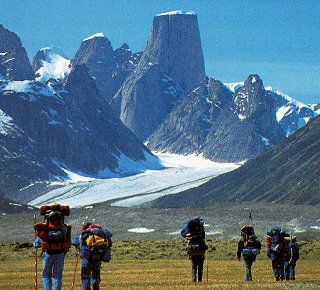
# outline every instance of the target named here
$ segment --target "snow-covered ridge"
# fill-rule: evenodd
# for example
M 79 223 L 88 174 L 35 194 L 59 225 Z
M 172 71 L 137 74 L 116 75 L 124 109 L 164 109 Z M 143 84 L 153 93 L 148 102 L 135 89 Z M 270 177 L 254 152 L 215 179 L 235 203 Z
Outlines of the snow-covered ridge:
M 99 33 L 97 33 L 82 40 L 84 41 L 81 42 L 84 42 L 90 40 L 94 38 L 105 38 L 105 35 L 101 32 Z
M 4 94 L 9 95 L 13 92 L 14 93 L 23 93 L 19 95 L 19 97 L 29 101 L 32 102 L 37 101 L 39 97 L 44 97 L 42 96 L 51 97 L 59 97 L 57 93 L 53 90 L 53 88 L 42 83 L 37 81 L 31 80 L 26 80 L 24 81 L 10 81 L 12 82 L 7 81 L 2 84 L 2 87 L 0 83 L 0 88 L 3 92 Z
M 181 10 L 177 10 L 175 11 L 171 11 L 158 14 L 156 16 L 174 15 L 195 15 L 197 14 L 192 11 L 185 11 Z
M 223 83 L 224 85 L 225 86 L 230 90 L 233 92 L 234 92 L 240 87 L 244 85 L 244 82 L 233 82 L 229 83 Z
M 27 80 L 23 80 L 25 81 L 15 81 L 7 82 L 7 83 L 3 90 L 5 91 L 9 91 L 22 92 L 24 93 L 29 91 L 31 88 L 33 81 Z
M 41 66 L 35 74 L 36 76 L 36 80 L 41 82 L 45 82 L 51 78 L 59 81 L 63 79 L 71 72 L 69 67 L 70 61 L 64 54 L 60 49 L 53 46 L 41 49 L 40 51 L 43 55 L 43 59 L 39 60 Z
M 284 93 L 279 90 L 272 90 L 274 89 L 270 86 L 266 86 L 268 87 L 265 87 L 265 90 L 273 92 L 282 97 L 290 103 L 291 103 L 296 106 L 300 108 L 305 107 L 309 107 L 309 106 L 295 99 L 294 99 L 288 95 Z

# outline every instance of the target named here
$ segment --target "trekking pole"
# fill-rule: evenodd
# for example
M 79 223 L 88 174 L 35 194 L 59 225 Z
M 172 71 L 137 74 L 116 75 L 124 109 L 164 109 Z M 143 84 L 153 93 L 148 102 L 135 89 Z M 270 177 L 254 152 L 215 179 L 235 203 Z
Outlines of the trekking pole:
M 253 228 L 254 226 L 252 216 L 250 211 L 249 213 L 249 217 L 251 221 L 252 225 Z
M 79 250 L 77 250 L 76 259 L 76 264 L 75 264 L 73 276 L 72 283 L 70 290 L 73 290 L 75 282 L 77 268 L 79 259 Z
M 208 255 L 205 256 L 207 256 L 206 259 L 206 284 L 208 284 L 208 275 L 209 277 L 208 269 L 209 271 L 208 262 Z
M 37 248 L 35 244 L 34 247 L 34 290 L 37 290 Z M 34 220 L 34 225 L 36 225 L 36 214 L 35 213 L 33 218 Z M 36 230 L 34 230 L 34 234 L 35 240 L 37 236 L 36 235 Z

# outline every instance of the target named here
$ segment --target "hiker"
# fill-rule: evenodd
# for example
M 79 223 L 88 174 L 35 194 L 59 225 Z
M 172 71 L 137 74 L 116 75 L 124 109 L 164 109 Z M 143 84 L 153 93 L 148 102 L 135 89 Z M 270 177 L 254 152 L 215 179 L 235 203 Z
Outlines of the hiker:
M 288 263 L 288 279 L 293 280 L 295 280 L 295 271 L 296 263 L 299 258 L 299 246 L 296 239 L 296 236 L 292 236 L 291 238 L 290 253 L 290 259 Z
M 238 243 L 237 258 L 238 261 L 242 260 L 241 259 L 241 254 L 243 257 L 244 264 L 246 271 L 246 275 L 245 273 L 244 280 L 247 281 L 252 281 L 252 274 L 251 270 L 253 263 L 256 259 L 256 255 L 260 254 L 261 244 L 259 240 L 257 238 L 254 232 L 253 226 L 251 225 L 245 225 L 240 229 L 241 231 L 241 237 Z
M 81 274 L 82 286 L 82 290 L 90 290 L 90 284 L 92 281 L 92 290 L 100 290 L 100 283 L 101 279 L 100 275 L 101 265 L 102 262 L 110 262 L 111 258 L 111 252 L 112 240 L 111 242 L 112 233 L 107 229 L 103 228 L 99 225 L 91 223 L 87 223 L 82 226 L 82 231 L 79 237 L 75 238 L 74 244 L 80 251 L 80 256 L 82 260 Z
M 285 240 L 285 236 L 286 234 L 284 230 L 279 227 L 273 227 L 267 234 L 266 245 L 268 258 L 272 261 L 272 267 L 274 276 L 276 281 L 284 280 L 285 262 L 290 254 L 288 247 L 288 245 Z
M 203 267 L 205 256 L 205 252 L 208 248 L 205 243 L 205 239 L 204 222 L 202 218 L 197 217 L 190 220 L 184 227 L 181 232 L 181 235 L 188 240 L 187 249 L 187 253 L 192 264 L 192 282 L 196 282 L 198 277 L 198 282 L 202 282 L 203 271 Z
M 284 242 L 285 248 L 287 249 L 286 254 L 284 261 L 284 279 L 286 280 L 290 280 L 290 267 L 289 263 L 291 258 L 291 239 L 289 235 L 290 234 L 285 233 L 283 240 Z
M 50 206 L 44 206 L 40 207 L 40 215 L 44 215 L 44 222 L 35 224 L 34 226 L 36 237 L 34 244 L 35 248 L 42 248 L 43 259 L 42 276 L 44 290 L 52 290 L 52 286 L 54 285 L 54 290 L 62 290 L 62 275 L 65 256 L 71 246 L 71 226 L 67 226 L 64 222 L 64 216 L 69 214 L 70 211 L 69 206 L 62 206 L 59 204 L 55 204 Z

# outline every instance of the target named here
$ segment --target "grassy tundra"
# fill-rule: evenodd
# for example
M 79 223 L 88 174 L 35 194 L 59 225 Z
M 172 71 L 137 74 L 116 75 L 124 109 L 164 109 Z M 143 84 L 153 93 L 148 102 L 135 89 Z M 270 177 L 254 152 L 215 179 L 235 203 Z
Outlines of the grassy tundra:
M 275 282 L 272 275 L 271 264 L 263 250 L 253 267 L 253 282 L 243 282 L 244 268 L 243 264 L 235 259 L 237 241 L 209 240 L 207 243 L 209 247 L 205 263 L 204 280 L 201 285 L 195 285 L 191 283 L 191 265 L 186 256 L 185 249 L 186 243 L 182 240 L 175 241 L 116 241 L 113 246 L 111 263 L 104 263 L 101 274 L 102 280 L 101 289 L 233 289 L 320 289 L 320 269 L 319 265 L 320 251 L 320 241 L 314 241 L 300 242 L 301 250 L 301 258 L 298 262 L 296 280 L 292 281 Z M 33 289 L 33 248 L 16 249 L 15 245 L 6 243 L 0 246 L 0 290 L 7 290 L 19 289 L 24 290 Z M 63 284 L 63 289 L 70 289 L 76 259 L 75 258 L 76 252 L 73 248 L 66 256 Z M 42 259 L 38 257 L 38 289 L 42 289 L 41 272 Z M 81 289 L 80 272 L 81 263 L 80 258 L 76 278 L 75 289 Z

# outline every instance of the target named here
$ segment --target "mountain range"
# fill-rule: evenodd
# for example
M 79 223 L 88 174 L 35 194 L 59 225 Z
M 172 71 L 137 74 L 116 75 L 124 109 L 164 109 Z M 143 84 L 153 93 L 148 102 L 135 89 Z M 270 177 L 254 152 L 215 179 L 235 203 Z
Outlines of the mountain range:
M 31 64 L 19 38 L 16 34 L 0 26 L 0 131 L 1 155 L 0 194 L 11 197 L 26 194 L 35 196 L 47 191 L 46 186 L 52 182 L 67 179 L 70 171 L 86 176 L 103 178 L 133 174 L 149 169 L 159 169 L 163 167 L 159 160 L 150 150 L 183 154 L 200 154 L 209 159 L 220 162 L 240 162 L 259 156 L 266 150 L 275 146 L 306 124 L 319 113 L 317 106 L 303 104 L 281 93 L 264 86 L 262 79 L 256 74 L 251 75 L 241 84 L 225 84 L 206 75 L 197 15 L 190 12 L 175 11 L 154 16 L 152 28 L 145 50 L 134 54 L 126 43 L 114 50 L 110 41 L 101 33 L 90 36 L 82 41 L 74 58 L 68 59 L 61 50 L 54 47 L 40 49 Z M 44 188 L 37 188 L 40 183 Z
M 255 203 L 259 202 L 315 205 L 320 205 L 320 182 L 319 178 L 320 170 L 320 115 L 296 132 L 281 142 L 254 159 L 248 161 L 243 165 L 237 169 L 219 176 L 198 187 L 173 195 L 163 197 L 154 202 L 154 206 L 167 207 L 182 207 L 203 208 L 221 202 L 225 202 L 244 203 L 242 202 Z
M 0 82 L 0 107 L 2 115 L 1 122 L 2 133 L 1 138 L 2 162 L 0 162 L 1 169 L 1 194 L 8 196 L 15 196 L 23 194 L 24 189 L 31 187 L 38 183 L 49 183 L 53 181 L 66 179 L 68 171 L 94 177 L 101 177 L 120 176 L 139 172 L 146 169 L 158 169 L 162 167 L 157 158 L 150 151 L 121 121 L 115 114 L 105 99 L 100 93 L 95 80 L 90 74 L 88 66 L 81 64 L 71 65 L 70 72 L 66 77 L 59 81 L 50 77 L 43 78 L 44 83 L 37 80 L 25 73 L 24 80 L 21 80 L 21 72 L 14 73 L 14 67 L 8 64 L 25 63 L 27 73 L 32 68 L 25 54 L 13 54 L 15 50 L 24 51 L 16 35 L 2 28 L 3 33 L 8 37 L 0 44 L 2 58 L 0 66 L 3 73 Z M 40 69 L 56 58 L 51 50 L 41 50 L 33 64 L 39 78 L 49 75 Z M 14 61 L 3 60 L 8 55 L 14 56 Z M 12 48 L 11 43 L 17 44 L 17 49 Z

